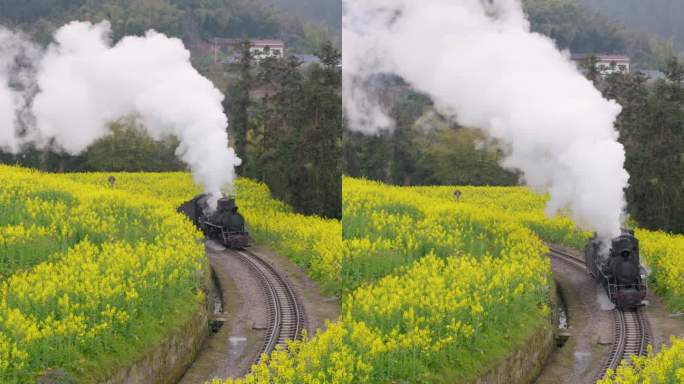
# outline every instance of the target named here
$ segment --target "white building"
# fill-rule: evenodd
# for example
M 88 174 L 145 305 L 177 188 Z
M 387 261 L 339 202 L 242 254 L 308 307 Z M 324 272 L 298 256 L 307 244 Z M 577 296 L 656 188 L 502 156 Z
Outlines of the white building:
M 608 54 L 572 54 L 572 60 L 578 63 L 586 63 L 589 58 L 593 56 L 597 60 L 595 65 L 597 70 L 603 77 L 611 74 L 618 73 L 626 74 L 630 72 L 631 61 L 629 57 L 624 55 Z
M 280 58 L 284 57 L 285 53 L 285 45 L 283 41 L 279 40 L 250 40 L 251 46 L 250 50 L 253 56 L 257 60 L 261 60 L 270 57 Z
M 228 63 L 233 63 L 239 60 L 239 54 L 238 45 L 246 40 L 242 39 L 222 38 L 216 37 L 210 41 L 206 50 L 210 50 L 213 55 L 215 63 L 221 62 Z M 269 57 L 281 58 L 285 57 L 286 53 L 285 43 L 281 40 L 269 39 L 249 39 L 251 46 L 250 51 L 255 59 L 259 61 Z

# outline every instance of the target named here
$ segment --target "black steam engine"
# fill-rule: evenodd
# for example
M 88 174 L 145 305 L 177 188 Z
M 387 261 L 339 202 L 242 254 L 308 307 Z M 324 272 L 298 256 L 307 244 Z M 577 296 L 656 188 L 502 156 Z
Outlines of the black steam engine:
M 629 308 L 641 305 L 646 296 L 647 288 L 645 281 L 644 271 L 640 264 L 639 249 L 639 244 L 632 231 L 623 229 L 621 235 L 611 240 L 609 251 L 602 248 L 602 242 L 595 236 L 590 239 L 585 249 L 585 261 L 590 274 L 604 285 L 610 299 L 618 308 Z
M 197 196 L 193 199 L 181 205 L 177 210 L 188 216 L 193 223 L 204 233 L 207 238 L 215 239 L 219 241 L 228 248 L 237 249 L 249 246 L 249 235 L 245 228 L 245 221 L 242 215 L 238 212 L 238 208 L 235 204 L 235 199 L 231 197 L 225 197 L 218 199 L 216 209 L 212 210 L 209 206 L 210 195 L 203 194 Z

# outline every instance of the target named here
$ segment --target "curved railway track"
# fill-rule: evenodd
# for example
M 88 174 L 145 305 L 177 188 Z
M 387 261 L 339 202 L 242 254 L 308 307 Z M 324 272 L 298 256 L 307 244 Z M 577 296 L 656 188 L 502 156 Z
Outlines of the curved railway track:
M 629 362 L 632 355 L 643 356 L 647 354 L 647 347 L 650 342 L 651 335 L 649 322 L 645 312 L 640 308 L 623 310 L 616 308 L 612 310 L 613 322 L 613 341 L 610 353 L 604 363 L 596 380 L 603 379 L 607 370 L 610 369 L 614 371 L 623 361 Z M 586 266 L 584 260 L 554 247 L 549 247 L 551 256 L 577 267 L 586 270 Z
M 647 346 L 649 342 L 650 331 L 647 317 L 643 311 L 639 309 L 633 310 L 614 310 L 614 315 L 615 329 L 620 329 L 620 331 L 615 333 L 617 336 L 606 364 L 606 368 L 609 368 L 614 371 L 622 361 L 628 359 L 631 355 L 643 356 L 647 354 Z M 600 378 L 604 378 L 602 373 Z
M 304 325 L 304 314 L 303 307 L 294 291 L 286 279 L 280 274 L 267 262 L 252 252 L 244 250 L 229 250 L 230 253 L 236 256 L 253 272 L 260 282 L 268 303 L 269 323 L 264 342 L 260 348 L 254 364 L 259 364 L 264 353 L 269 354 L 279 345 L 285 347 L 287 340 L 295 340 L 301 338 Z
M 569 253 L 567 253 L 559 249 L 553 247 L 549 247 L 550 253 L 551 256 L 563 261 L 567 263 L 575 266 L 581 269 L 586 270 L 585 261 Z

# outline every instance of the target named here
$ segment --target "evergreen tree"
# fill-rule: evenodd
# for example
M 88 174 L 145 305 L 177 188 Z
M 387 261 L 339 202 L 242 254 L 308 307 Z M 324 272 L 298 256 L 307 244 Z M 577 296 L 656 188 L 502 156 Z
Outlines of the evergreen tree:
M 263 95 L 259 115 L 261 119 L 260 124 L 263 137 L 260 147 L 259 160 L 261 168 L 256 175 L 249 175 L 267 183 L 276 197 L 287 202 L 295 209 L 301 212 L 304 207 L 302 194 L 305 194 L 305 166 L 302 153 L 308 149 L 301 145 L 302 130 L 305 105 L 303 101 L 302 74 L 299 67 L 301 63 L 293 58 L 284 59 L 268 58 L 261 62 L 257 76 L 260 91 Z
M 253 56 L 251 52 L 251 44 L 248 39 L 238 44 L 237 50 L 239 54 L 237 65 L 238 80 L 227 89 L 227 96 L 224 102 L 224 110 L 226 110 L 229 120 L 229 133 L 233 140 L 235 149 L 237 154 L 243 161 L 242 165 L 237 169 L 238 174 L 242 175 L 244 170 L 247 166 L 246 162 L 248 162 L 246 148 L 247 144 L 249 127 L 250 92 L 253 86 L 252 71 Z
M 591 55 L 585 59 L 580 63 L 580 67 L 584 70 L 586 77 L 596 85 L 601 81 L 601 75 L 598 69 L 598 59 L 595 55 Z
M 340 163 L 341 153 L 342 118 L 341 81 L 341 71 L 339 67 L 341 59 L 341 53 L 328 41 L 322 46 L 318 56 L 321 61 L 322 65 L 314 65 L 310 70 L 304 86 L 306 97 L 305 104 L 312 107 L 305 110 L 308 116 L 304 137 L 305 142 L 310 143 L 310 149 L 305 152 L 306 160 L 310 174 L 310 196 L 306 199 L 312 205 L 310 209 L 314 212 L 320 212 L 327 217 L 341 217 L 341 167 Z
M 684 184 L 684 114 L 682 107 L 684 100 L 684 91 L 682 84 L 684 77 L 684 67 L 677 59 L 671 59 L 665 70 L 666 79 L 658 80 L 651 86 L 647 86 L 647 80 L 642 74 L 628 75 L 615 74 L 605 79 L 604 94 L 620 103 L 623 109 L 617 123 L 620 134 L 620 140 L 625 147 L 626 155 L 625 166 L 630 175 L 629 187 L 626 192 L 629 213 L 642 227 L 684 233 L 684 194 L 681 189 Z
M 302 63 L 293 57 L 283 59 L 269 58 L 262 60 L 258 67 L 253 93 L 261 95 L 251 114 L 251 126 L 248 132 L 247 163 L 255 165 L 247 168 L 247 176 L 264 181 L 271 189 L 276 197 L 288 203 L 298 212 L 339 218 L 341 214 L 341 170 L 340 166 L 342 114 L 341 107 L 341 88 L 340 53 L 331 43 L 322 45 L 319 57 L 322 64 L 315 64 L 308 68 L 302 68 Z

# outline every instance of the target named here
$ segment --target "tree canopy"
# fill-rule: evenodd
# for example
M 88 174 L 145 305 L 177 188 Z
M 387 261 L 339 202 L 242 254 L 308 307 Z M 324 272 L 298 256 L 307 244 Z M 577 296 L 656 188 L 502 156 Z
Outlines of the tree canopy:
M 621 24 L 612 21 L 605 16 L 580 5 L 574 0 L 522 0 L 533 30 L 552 38 L 560 49 L 569 49 L 574 53 L 616 53 L 627 54 L 632 60 L 636 67 L 643 69 L 655 69 L 664 65 L 668 58 L 674 55 L 675 51 L 671 43 L 658 38 L 654 35 L 642 31 L 627 29 Z
M 183 38 L 188 45 L 217 36 L 233 38 L 255 38 L 274 37 L 286 40 L 293 49 L 313 52 L 317 47 L 307 43 L 311 39 L 320 39 L 317 35 L 324 34 L 327 41 L 329 35 L 337 36 L 339 21 L 328 28 L 320 28 L 320 22 L 315 23 L 308 19 L 296 17 L 292 12 L 300 12 L 302 7 L 277 8 L 259 0 L 54 0 L 2 0 L 0 4 L 0 24 L 23 29 L 44 44 L 49 42 L 55 29 L 72 20 L 89 20 L 95 22 L 108 19 L 111 23 L 115 40 L 127 35 L 141 34 L 150 28 L 169 35 Z
M 657 35 L 666 41 L 672 40 L 678 51 L 684 50 L 684 26 L 681 21 L 681 17 L 684 13 L 684 2 L 677 0 L 578 0 L 579 3 L 599 12 L 611 19 L 619 22 L 630 28 L 646 31 Z

